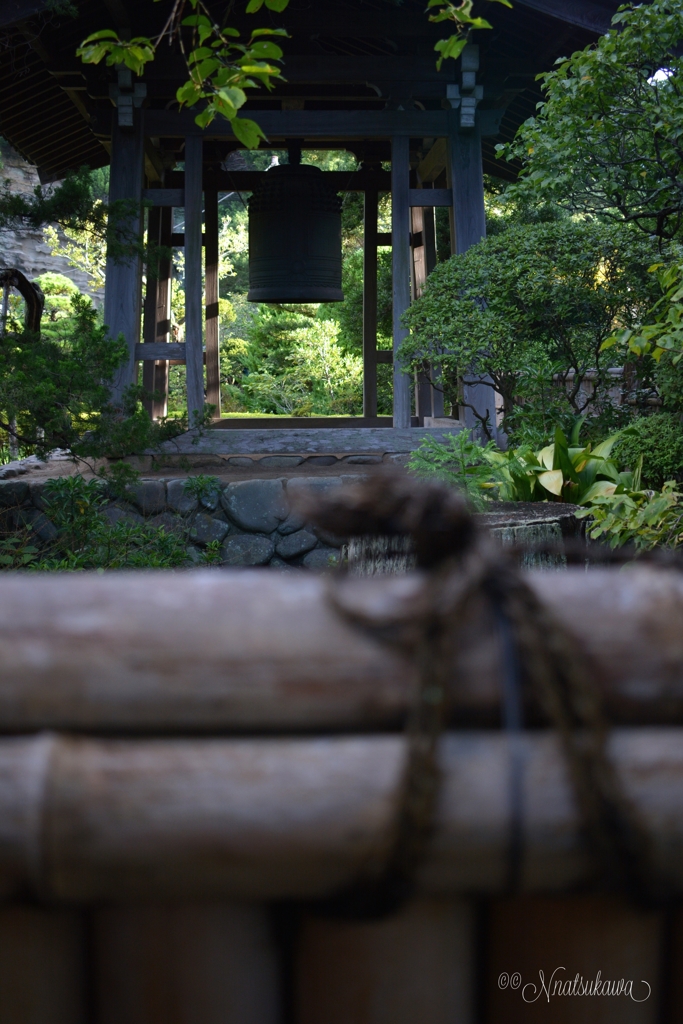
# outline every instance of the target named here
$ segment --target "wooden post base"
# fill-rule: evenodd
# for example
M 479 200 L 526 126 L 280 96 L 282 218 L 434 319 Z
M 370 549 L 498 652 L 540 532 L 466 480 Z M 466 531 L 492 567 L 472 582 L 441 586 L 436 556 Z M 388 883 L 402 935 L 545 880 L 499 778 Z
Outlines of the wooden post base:
M 472 981 L 473 975 L 473 915 L 471 905 L 465 900 L 418 900 L 395 916 L 379 922 L 353 923 L 309 918 L 304 923 L 300 943 L 297 976 L 297 1024 L 471 1024 L 473 1017 Z
M 95 911 L 94 922 L 98 1024 L 280 1024 L 277 966 L 266 910 L 256 906 L 212 903 L 169 906 L 128 906 Z
M 0 910 L 0 1024 L 86 1024 L 86 995 L 84 937 L 81 914 L 70 910 L 41 909 L 34 907 L 11 907 Z

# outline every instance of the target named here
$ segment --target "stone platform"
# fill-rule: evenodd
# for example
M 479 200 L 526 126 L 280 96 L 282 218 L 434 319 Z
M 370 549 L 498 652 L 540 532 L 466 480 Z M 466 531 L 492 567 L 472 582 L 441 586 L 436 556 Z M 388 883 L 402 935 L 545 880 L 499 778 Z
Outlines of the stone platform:
M 158 452 L 149 453 L 147 470 L 178 466 L 195 467 L 215 467 L 218 471 L 221 465 L 237 468 L 274 469 L 288 469 L 306 465 L 306 469 L 348 463 L 355 465 L 368 465 L 392 461 L 405 461 L 427 435 L 441 441 L 463 429 L 457 420 L 452 427 L 394 429 L 389 427 L 305 428 L 208 429 L 202 432 L 190 431 L 164 444 Z

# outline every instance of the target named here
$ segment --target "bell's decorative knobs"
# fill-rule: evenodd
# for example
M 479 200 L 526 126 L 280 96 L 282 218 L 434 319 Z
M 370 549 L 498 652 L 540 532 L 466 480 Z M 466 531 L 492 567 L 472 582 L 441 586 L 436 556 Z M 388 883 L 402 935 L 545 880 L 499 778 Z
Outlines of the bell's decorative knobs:
M 342 301 L 341 199 L 326 182 L 324 173 L 317 167 L 298 163 L 299 152 L 290 149 L 290 164 L 271 167 L 249 201 L 249 301 L 271 303 L 309 303 Z

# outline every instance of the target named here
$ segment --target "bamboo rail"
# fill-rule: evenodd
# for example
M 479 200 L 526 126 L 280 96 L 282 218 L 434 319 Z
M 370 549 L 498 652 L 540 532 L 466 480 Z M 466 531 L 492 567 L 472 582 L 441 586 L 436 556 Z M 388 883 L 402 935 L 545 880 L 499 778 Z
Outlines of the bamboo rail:
M 382 729 L 400 726 L 414 686 L 413 668 L 394 650 L 343 619 L 328 600 L 329 583 L 324 577 L 284 575 L 255 571 L 201 571 L 171 576 L 165 573 L 77 574 L 60 576 L 4 575 L 0 597 L 0 733 L 53 729 L 107 733 L 203 733 Z M 624 724 L 683 724 L 683 576 L 668 570 L 638 569 L 530 573 L 532 586 L 592 658 L 612 722 Z M 474 600 L 462 625 L 462 638 L 454 670 L 453 723 L 459 727 L 498 725 L 500 701 L 500 654 L 495 624 L 483 601 Z M 340 591 L 348 607 L 363 607 L 369 616 L 411 601 L 421 578 L 415 576 L 347 580 Z

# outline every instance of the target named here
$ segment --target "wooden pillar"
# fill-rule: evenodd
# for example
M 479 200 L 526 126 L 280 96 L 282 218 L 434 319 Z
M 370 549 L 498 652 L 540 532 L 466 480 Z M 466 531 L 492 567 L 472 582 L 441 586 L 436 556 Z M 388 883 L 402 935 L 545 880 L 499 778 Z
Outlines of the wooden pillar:
M 86 1024 L 86 965 L 84 933 L 81 915 L 73 910 L 16 906 L 0 910 L 0 1023 L 5 1024 Z
M 486 236 L 483 177 L 480 130 L 478 126 L 473 129 L 459 130 L 458 111 L 454 110 L 449 113 L 449 133 L 447 149 L 447 173 L 448 187 L 452 189 L 453 201 L 450 211 L 451 225 L 451 252 L 463 253 Z
M 479 123 L 473 129 L 461 130 L 458 123 L 459 111 L 451 110 L 449 117 L 450 127 L 447 149 L 447 174 L 449 186 L 452 190 L 453 202 L 450 212 L 451 222 L 451 252 L 463 253 L 486 237 L 481 137 Z M 493 437 L 499 440 L 496 430 L 496 393 L 490 384 L 463 385 L 464 403 L 460 416 L 468 429 L 479 430 L 481 422 L 471 407 L 475 408 L 479 416 L 487 416 Z
M 94 913 L 97 1024 L 280 1024 L 277 961 L 265 908 L 249 905 L 211 903 L 168 906 L 141 905 L 105 908 Z
M 392 141 L 391 182 L 392 188 L 392 253 L 393 343 L 394 360 L 393 385 L 393 425 L 397 428 L 409 428 L 411 423 L 411 378 L 401 367 L 397 358 L 397 350 L 408 333 L 401 323 L 401 317 L 410 304 L 410 217 L 409 194 L 409 138 L 405 136 L 393 136 Z
M 377 237 L 378 193 L 372 189 L 364 193 L 363 288 L 363 417 L 377 417 L 377 298 L 378 294 L 377 271 Z
M 126 388 L 132 384 L 135 364 L 135 345 L 139 342 L 141 311 L 141 263 L 138 255 L 131 255 L 124 259 L 107 258 L 104 306 L 104 321 L 112 338 L 122 333 L 128 345 L 129 359 L 118 371 L 113 382 L 112 397 L 115 402 L 120 401 Z M 134 111 L 134 128 L 120 128 L 114 118 L 112 128 L 109 202 L 132 201 L 134 209 L 126 212 L 125 229 L 136 235 L 141 234 L 141 197 L 143 181 L 144 153 L 142 123 L 139 111 Z
M 172 259 L 165 256 L 158 261 L 154 278 L 148 272 L 143 312 L 143 343 L 167 343 L 169 339 Z M 168 383 L 168 370 L 169 364 L 167 360 L 143 360 L 143 386 L 149 395 L 155 393 L 160 397 L 144 399 L 144 404 L 152 419 L 163 418 L 167 413 Z M 167 248 L 171 247 L 172 219 L 172 207 L 153 207 L 148 214 L 148 242 Z
M 218 274 L 219 254 L 218 236 L 219 232 L 218 213 L 218 192 L 214 190 L 205 192 L 204 198 L 205 212 L 205 309 L 206 323 L 205 327 L 206 339 L 206 401 L 214 407 L 213 418 L 220 420 L 221 413 L 219 347 L 219 278 Z
M 187 396 L 188 413 L 191 427 L 196 414 L 202 413 L 204 405 L 202 298 L 202 186 L 203 151 L 202 136 L 192 135 L 185 139 L 185 329 Z
M 421 207 L 412 207 L 410 211 L 411 229 L 411 289 L 413 302 L 422 295 L 426 282 L 427 272 L 425 255 L 424 232 L 425 210 Z M 432 389 L 429 376 L 425 370 L 416 374 L 415 385 L 415 412 L 419 422 L 423 422 L 425 416 L 432 417 Z
M 469 1024 L 473 1024 L 474 927 L 470 905 L 464 900 L 436 900 L 420 899 L 387 920 L 370 923 L 346 923 L 309 918 L 304 923 L 299 946 L 296 983 L 297 1024 Z
M 167 343 L 171 340 L 171 301 L 173 262 L 170 254 L 173 228 L 173 209 L 165 206 L 161 211 L 160 244 L 170 253 L 159 261 L 159 275 L 157 287 L 156 342 Z M 168 414 L 169 360 L 159 360 L 154 362 L 154 390 L 162 396 L 153 404 L 153 418 L 162 418 Z

